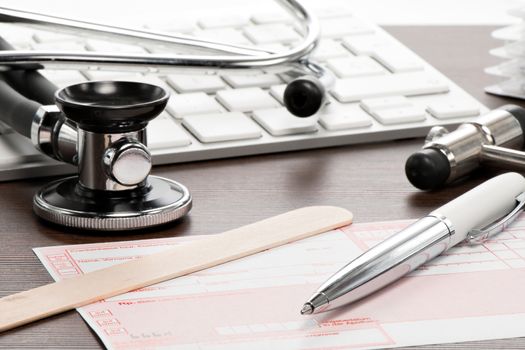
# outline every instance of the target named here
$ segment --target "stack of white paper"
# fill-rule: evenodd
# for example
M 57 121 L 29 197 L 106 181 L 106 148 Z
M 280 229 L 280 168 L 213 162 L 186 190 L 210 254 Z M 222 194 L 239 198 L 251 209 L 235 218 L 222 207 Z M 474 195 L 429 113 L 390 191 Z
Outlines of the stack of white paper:
M 494 75 L 502 78 L 502 81 L 494 85 L 489 86 L 485 88 L 485 92 L 497 95 L 525 99 L 525 20 L 525 6 L 509 11 L 510 15 L 520 18 L 523 22 L 497 30 L 492 33 L 493 38 L 503 41 L 503 46 L 491 50 L 490 53 L 495 56 L 506 60 L 502 63 L 484 70 L 489 74 Z

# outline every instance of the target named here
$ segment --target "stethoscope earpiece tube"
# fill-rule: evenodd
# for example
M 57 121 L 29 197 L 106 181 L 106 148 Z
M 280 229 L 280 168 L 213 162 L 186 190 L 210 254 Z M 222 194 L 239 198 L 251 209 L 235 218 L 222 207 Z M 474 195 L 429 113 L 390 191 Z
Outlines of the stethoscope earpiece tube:
M 0 119 L 16 131 L 27 138 L 31 138 L 31 129 L 34 117 L 41 106 L 39 103 L 26 98 L 17 92 L 8 84 L 4 81 L 0 79 L 0 107 L 1 111 L 0 115 Z

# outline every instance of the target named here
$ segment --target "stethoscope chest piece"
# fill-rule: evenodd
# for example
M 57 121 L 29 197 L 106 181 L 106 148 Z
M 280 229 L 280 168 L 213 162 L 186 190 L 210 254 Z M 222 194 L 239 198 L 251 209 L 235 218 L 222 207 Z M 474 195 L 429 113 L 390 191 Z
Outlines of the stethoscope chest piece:
M 113 231 L 139 229 L 163 224 L 177 219 L 185 215 L 191 208 L 192 198 L 186 187 L 172 180 L 149 175 L 151 168 L 151 156 L 147 148 L 146 126 L 148 122 L 162 112 L 170 95 L 165 90 L 157 86 L 135 82 L 111 82 L 91 82 L 74 85 L 58 91 L 56 95 L 56 103 L 69 122 L 77 125 L 77 152 L 78 176 L 71 177 L 52 182 L 40 190 L 34 197 L 33 205 L 35 213 L 43 219 L 65 226 L 91 230 L 108 230 Z

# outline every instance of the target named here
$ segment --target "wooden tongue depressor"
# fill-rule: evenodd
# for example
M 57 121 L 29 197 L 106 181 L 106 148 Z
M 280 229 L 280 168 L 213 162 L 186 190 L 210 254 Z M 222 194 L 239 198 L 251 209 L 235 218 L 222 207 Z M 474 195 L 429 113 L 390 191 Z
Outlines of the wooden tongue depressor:
M 340 227 L 352 223 L 352 213 L 342 208 L 327 206 L 315 206 L 298 209 L 216 235 L 190 242 L 134 260 L 85 274 L 81 276 L 60 281 L 1 298 L 0 303 L 0 332 L 37 320 L 127 292 L 224 263 Z

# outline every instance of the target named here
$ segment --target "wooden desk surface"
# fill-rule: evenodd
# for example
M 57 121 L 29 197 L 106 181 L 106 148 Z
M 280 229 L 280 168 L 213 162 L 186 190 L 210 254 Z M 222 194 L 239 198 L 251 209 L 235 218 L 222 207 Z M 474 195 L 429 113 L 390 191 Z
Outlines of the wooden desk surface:
M 180 181 L 191 189 L 194 199 L 194 207 L 189 217 L 167 229 L 132 235 L 82 235 L 60 230 L 45 224 L 37 219 L 30 210 L 33 194 L 49 179 L 0 183 L 0 297 L 48 283 L 53 281 L 32 252 L 33 247 L 55 245 L 167 237 L 180 235 L 217 233 L 295 208 L 310 205 L 327 204 L 345 207 L 354 212 L 356 222 L 417 218 L 473 187 L 495 173 L 487 171 L 460 185 L 433 193 L 422 193 L 411 187 L 404 175 L 404 162 L 410 154 L 421 147 L 422 139 L 415 139 L 383 143 L 305 151 L 156 167 L 153 173 Z M 498 42 L 491 39 L 489 34 L 493 27 L 388 27 L 390 32 L 457 83 L 489 107 L 496 107 L 510 101 L 484 94 L 483 87 L 496 80 L 484 73 L 482 69 L 499 61 L 488 54 L 489 49 L 498 46 Z M 0 348 L 14 349 L 23 348 L 54 349 L 77 348 L 99 348 L 103 346 L 76 312 L 72 311 L 0 335 Z M 525 338 L 490 341 L 446 345 L 447 348 L 491 349 L 496 348 L 525 348 Z

